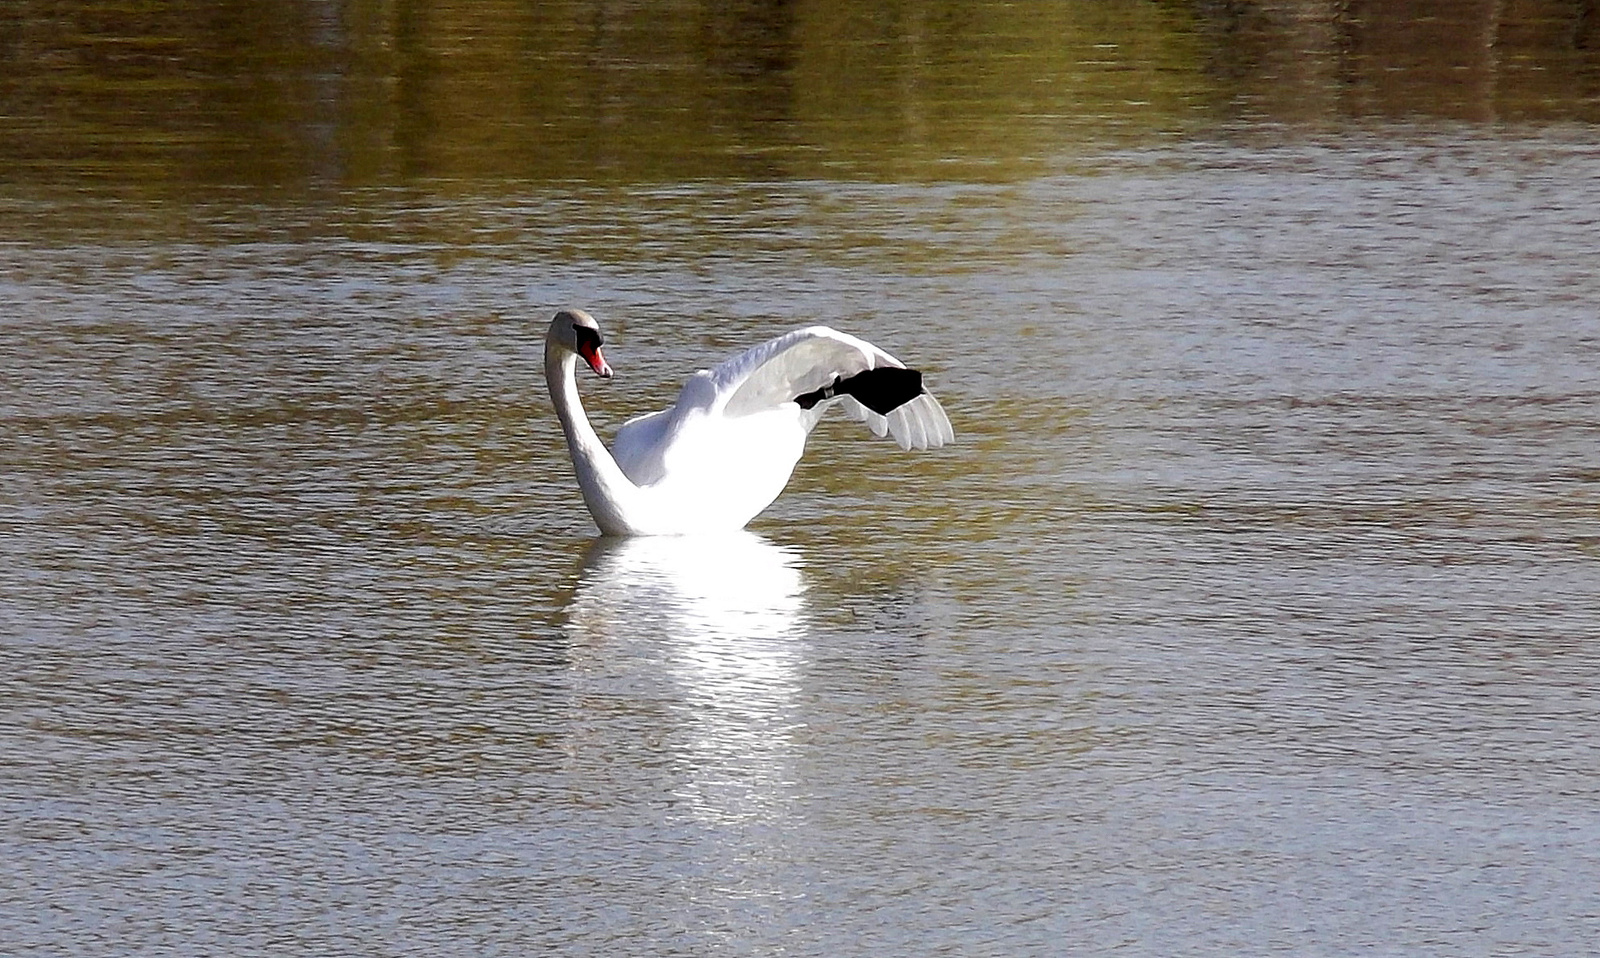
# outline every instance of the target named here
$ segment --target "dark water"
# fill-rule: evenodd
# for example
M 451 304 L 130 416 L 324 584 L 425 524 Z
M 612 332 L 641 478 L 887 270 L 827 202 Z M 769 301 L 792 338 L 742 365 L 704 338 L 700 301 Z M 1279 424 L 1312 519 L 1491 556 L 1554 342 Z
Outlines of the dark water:
M 1585 954 L 1600 930 L 1600 295 L 1600 163 L 1589 8 L 1511 4 L 904 6 L 878 19 L 827 4 L 672 8 L 331 5 L 124 7 L 95 16 L 27 3 L 6 14 L 0 241 L 0 950 L 24 955 L 177 954 Z M 826 320 L 922 365 L 957 427 L 955 447 L 910 456 L 842 421 L 823 425 L 787 494 L 742 537 L 629 542 L 595 539 L 540 381 L 540 336 L 553 308 L 584 304 L 605 324 L 616 381 L 584 385 L 601 432 L 670 400 L 684 373 L 795 325 Z

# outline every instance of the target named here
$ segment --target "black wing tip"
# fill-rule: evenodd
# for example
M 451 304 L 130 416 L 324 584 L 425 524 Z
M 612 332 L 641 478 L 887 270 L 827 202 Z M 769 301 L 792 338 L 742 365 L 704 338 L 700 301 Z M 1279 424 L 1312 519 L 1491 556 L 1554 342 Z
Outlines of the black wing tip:
M 820 402 L 842 395 L 850 396 L 878 415 L 885 416 L 923 393 L 922 376 L 919 370 L 890 366 L 884 366 L 862 372 L 848 378 L 836 377 L 833 383 L 820 389 L 797 396 L 794 401 L 804 409 L 810 410 Z

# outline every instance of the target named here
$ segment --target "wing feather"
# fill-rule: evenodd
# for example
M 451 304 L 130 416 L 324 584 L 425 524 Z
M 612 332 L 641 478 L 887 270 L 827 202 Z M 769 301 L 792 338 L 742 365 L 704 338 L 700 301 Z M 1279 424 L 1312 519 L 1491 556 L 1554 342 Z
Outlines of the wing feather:
M 775 408 L 802 395 L 830 385 L 836 380 L 884 366 L 906 368 L 901 361 L 870 343 L 823 325 L 796 330 L 757 346 L 711 369 L 708 374 L 718 397 L 727 397 L 720 403 L 723 415 L 740 416 Z M 902 448 L 932 449 L 954 440 L 953 430 L 940 404 L 926 391 L 883 417 L 848 395 L 818 403 L 805 413 L 805 423 L 809 431 L 829 406 L 840 406 L 852 420 L 864 422 L 877 437 L 891 435 Z
M 725 414 L 737 416 L 772 408 L 803 394 L 830 385 L 835 377 L 853 375 L 881 365 L 904 366 L 891 356 L 866 342 L 823 326 L 813 326 L 791 332 L 755 347 L 713 368 L 710 374 L 720 394 L 726 395 Z
M 890 432 L 902 449 L 925 448 L 925 443 L 919 448 L 920 427 L 907 403 L 891 411 L 887 417 Z

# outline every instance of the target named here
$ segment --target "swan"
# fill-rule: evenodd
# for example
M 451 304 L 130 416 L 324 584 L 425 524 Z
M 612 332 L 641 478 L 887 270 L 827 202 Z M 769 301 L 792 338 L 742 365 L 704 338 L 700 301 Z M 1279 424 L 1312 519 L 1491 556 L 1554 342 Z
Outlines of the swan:
M 791 331 L 687 379 L 674 406 L 624 422 L 607 450 L 583 411 L 576 382 L 576 362 L 581 357 L 595 374 L 608 380 L 614 373 L 602 354 L 603 339 L 597 321 L 582 308 L 557 311 L 546 335 L 544 363 L 547 382 L 586 505 L 602 533 L 613 536 L 677 535 L 739 530 L 775 500 L 785 486 L 812 430 L 826 410 L 836 405 L 881 437 L 889 433 L 903 448 L 934 449 L 954 440 L 952 425 L 936 399 L 922 387 L 921 374 L 870 343 L 822 325 Z

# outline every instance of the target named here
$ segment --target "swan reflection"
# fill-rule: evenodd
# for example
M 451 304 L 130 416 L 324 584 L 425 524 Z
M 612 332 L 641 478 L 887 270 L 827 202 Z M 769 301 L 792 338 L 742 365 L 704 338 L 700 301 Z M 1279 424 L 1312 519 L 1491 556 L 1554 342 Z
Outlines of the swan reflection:
M 568 618 L 576 676 L 592 704 L 590 733 L 605 740 L 591 743 L 615 760 L 643 742 L 668 754 L 673 780 L 662 785 L 700 820 L 725 823 L 782 818 L 791 780 L 794 716 L 803 651 L 804 582 L 795 553 L 747 532 L 705 537 L 664 537 L 598 541 L 585 557 Z M 659 765 L 660 755 L 639 757 L 639 766 Z

